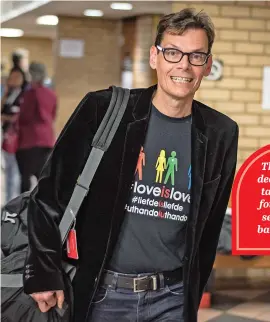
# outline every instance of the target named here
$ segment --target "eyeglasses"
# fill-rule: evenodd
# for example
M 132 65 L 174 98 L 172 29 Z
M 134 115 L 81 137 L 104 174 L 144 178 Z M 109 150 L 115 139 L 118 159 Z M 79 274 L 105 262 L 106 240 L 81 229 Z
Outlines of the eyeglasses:
M 206 63 L 208 59 L 211 54 L 210 53 L 198 52 L 185 53 L 175 48 L 163 48 L 157 44 L 156 48 L 163 53 L 164 59 L 169 62 L 172 63 L 177 63 L 181 61 L 183 57 L 183 56 L 187 55 L 188 56 L 188 60 L 191 65 L 198 66 L 202 66 Z

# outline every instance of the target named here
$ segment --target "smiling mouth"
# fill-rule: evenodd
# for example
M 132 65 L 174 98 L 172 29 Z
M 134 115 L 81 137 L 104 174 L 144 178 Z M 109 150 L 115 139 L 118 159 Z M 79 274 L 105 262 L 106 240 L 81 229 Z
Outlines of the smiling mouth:
M 171 76 L 171 78 L 174 82 L 179 83 L 189 83 L 193 80 L 192 78 L 178 77 Z

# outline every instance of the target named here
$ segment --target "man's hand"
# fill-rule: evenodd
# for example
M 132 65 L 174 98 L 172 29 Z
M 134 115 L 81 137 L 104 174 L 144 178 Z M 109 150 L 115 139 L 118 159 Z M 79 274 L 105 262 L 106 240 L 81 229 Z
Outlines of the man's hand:
M 62 290 L 59 290 L 55 291 L 50 291 L 35 293 L 29 295 L 37 302 L 40 311 L 44 313 L 48 311 L 57 304 L 57 305 L 61 310 L 64 300 L 64 293 Z

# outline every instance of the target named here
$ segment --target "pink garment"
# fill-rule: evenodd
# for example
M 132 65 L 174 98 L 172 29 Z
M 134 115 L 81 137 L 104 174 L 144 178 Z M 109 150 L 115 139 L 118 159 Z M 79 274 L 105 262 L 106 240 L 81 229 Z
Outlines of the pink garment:
M 18 149 L 28 149 L 34 147 L 53 147 L 55 140 L 54 128 L 53 124 L 56 117 L 57 100 L 54 92 L 50 89 L 40 85 L 41 86 L 30 87 L 23 95 L 21 99 L 21 104 L 19 120 L 19 138 Z

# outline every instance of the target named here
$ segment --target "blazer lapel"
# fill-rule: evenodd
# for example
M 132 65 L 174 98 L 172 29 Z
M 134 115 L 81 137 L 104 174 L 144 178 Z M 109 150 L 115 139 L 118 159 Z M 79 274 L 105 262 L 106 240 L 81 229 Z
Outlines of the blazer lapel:
M 192 176 L 191 181 L 191 204 L 190 213 L 188 221 L 187 233 L 186 238 L 186 253 L 187 257 L 191 257 L 194 249 L 195 241 L 195 233 L 201 199 L 202 192 L 204 180 L 206 158 L 208 138 L 204 135 L 205 127 L 204 121 L 195 100 L 192 109 L 192 141 L 191 139 L 192 149 L 191 162 L 192 166 L 191 173 Z
M 192 200 L 191 205 L 191 220 L 194 225 L 198 219 L 197 218 L 201 197 L 204 179 L 205 167 L 207 147 L 208 138 L 202 133 L 201 133 L 199 129 L 194 126 L 192 132 L 192 157 L 191 155 L 192 161 L 192 188 L 191 193 L 192 191 L 191 200 Z
M 152 97 L 157 86 L 152 86 L 142 92 L 135 105 L 133 109 L 132 114 L 134 120 L 128 124 L 125 137 L 124 149 L 122 157 L 122 162 L 119 181 L 118 190 L 116 201 L 114 209 L 114 216 L 117 216 L 119 220 L 117 220 L 118 224 L 121 224 L 124 215 L 122 210 L 127 200 L 131 186 L 134 180 L 136 166 L 140 151 L 144 143 L 151 110 L 152 101 Z
M 128 124 L 127 129 L 125 140 L 123 157 L 122 160 L 121 177 L 123 179 L 120 185 L 120 189 L 126 189 L 125 184 L 129 185 L 132 180 L 133 182 L 134 173 L 136 166 L 140 150 L 144 143 L 150 116 L 151 109 L 152 103 L 152 99 L 156 86 L 153 86 L 143 91 L 141 95 L 137 101 L 132 112 L 133 117 L 134 121 Z

